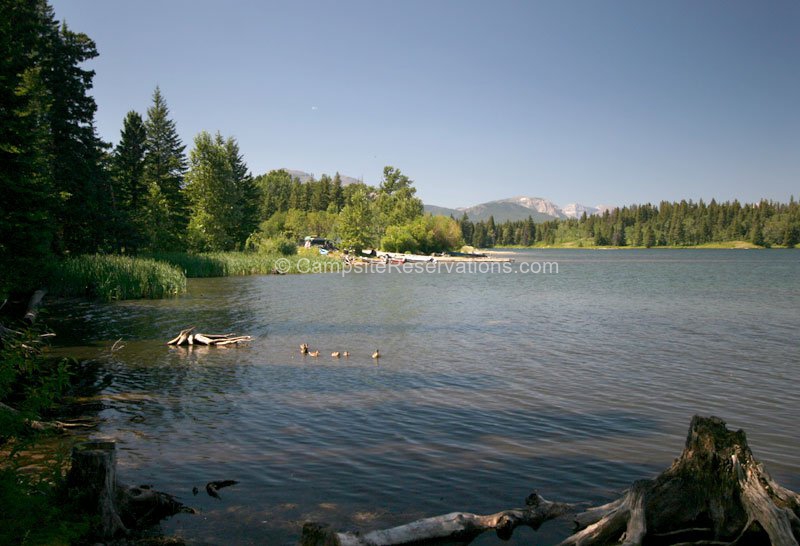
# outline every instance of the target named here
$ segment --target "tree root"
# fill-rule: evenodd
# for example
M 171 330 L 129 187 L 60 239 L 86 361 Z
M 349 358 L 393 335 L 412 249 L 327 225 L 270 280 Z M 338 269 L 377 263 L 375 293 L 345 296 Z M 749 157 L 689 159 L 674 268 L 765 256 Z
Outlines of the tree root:
M 612 544 L 640 546 L 646 542 L 678 546 L 768 544 L 775 546 L 797 546 L 800 539 L 800 495 L 777 484 L 753 457 L 743 431 L 729 431 L 722 419 L 695 416 L 692 420 L 684 450 L 671 466 L 654 479 L 636 481 L 619 499 L 604 505 L 590 508 L 574 516 L 577 531 L 558 546 L 598 546 Z M 420 520 L 395 528 L 370 532 L 363 535 L 335 532 L 322 525 L 310 523 L 303 527 L 301 546 L 384 546 L 438 544 L 446 540 L 467 544 L 485 530 L 494 529 L 501 538 L 508 538 L 517 525 L 528 525 L 536 529 L 545 521 L 572 512 L 575 506 L 546 501 L 534 494 L 532 507 L 504 511 L 485 516 L 459 512 Z

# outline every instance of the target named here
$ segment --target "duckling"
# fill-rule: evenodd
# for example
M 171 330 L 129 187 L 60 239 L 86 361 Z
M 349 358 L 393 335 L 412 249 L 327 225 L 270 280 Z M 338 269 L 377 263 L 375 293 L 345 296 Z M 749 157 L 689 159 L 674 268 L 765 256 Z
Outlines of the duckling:
M 306 343 L 304 343 L 300 345 L 300 353 L 303 355 L 305 355 L 309 353 L 308 346 Z
M 336 351 L 331 353 L 331 357 L 335 358 L 339 358 L 340 356 L 340 352 L 338 351 Z
M 350 354 L 348 351 L 344 351 L 342 354 L 343 357 L 348 358 L 349 358 Z
M 375 359 L 379 359 L 381 356 L 380 352 L 376 348 L 376 351 L 372 354 L 372 358 Z
M 315 350 L 308 353 L 311 357 L 318 357 L 320 354 L 319 350 Z

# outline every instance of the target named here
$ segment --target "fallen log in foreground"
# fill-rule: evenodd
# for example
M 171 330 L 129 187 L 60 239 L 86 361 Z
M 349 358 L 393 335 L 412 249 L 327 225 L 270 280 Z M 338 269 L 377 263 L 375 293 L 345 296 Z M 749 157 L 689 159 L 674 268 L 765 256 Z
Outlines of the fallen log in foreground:
M 637 481 L 616 501 L 575 514 L 574 506 L 546 501 L 537 495 L 531 495 L 531 506 L 525 509 L 509 510 L 486 516 L 463 513 L 454 513 L 420 520 L 398 527 L 361 534 L 335 532 L 322 525 L 309 523 L 304 526 L 300 544 L 304 546 L 381 546 L 452 544 L 467 544 L 484 531 L 494 529 L 501 538 L 509 538 L 516 525 L 527 525 L 536 529 L 545 521 L 569 513 L 573 514 L 577 528 L 575 533 L 564 540 L 559 546 L 589 546 L 615 544 L 634 546 L 650 543 L 676 545 L 771 544 L 775 546 L 797 546 L 800 539 L 800 495 L 781 486 L 771 478 L 752 454 L 743 431 L 729 431 L 721 418 L 696 416 L 692 419 L 684 450 L 671 466 L 654 479 Z
M 194 333 L 195 327 L 182 330 L 175 338 L 166 343 L 169 345 L 186 346 L 194 345 L 221 346 L 232 345 L 252 341 L 252 336 L 238 336 L 232 333 L 224 334 L 208 334 Z

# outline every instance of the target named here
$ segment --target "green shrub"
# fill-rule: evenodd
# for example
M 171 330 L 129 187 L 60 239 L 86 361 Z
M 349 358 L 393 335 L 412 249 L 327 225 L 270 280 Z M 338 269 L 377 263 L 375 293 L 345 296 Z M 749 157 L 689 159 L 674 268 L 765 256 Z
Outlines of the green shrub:
M 297 254 L 297 246 L 293 241 L 286 237 L 282 236 L 269 237 L 271 238 L 255 237 L 251 237 L 248 241 L 249 247 L 260 254 L 279 254 L 285 256 L 289 256 Z

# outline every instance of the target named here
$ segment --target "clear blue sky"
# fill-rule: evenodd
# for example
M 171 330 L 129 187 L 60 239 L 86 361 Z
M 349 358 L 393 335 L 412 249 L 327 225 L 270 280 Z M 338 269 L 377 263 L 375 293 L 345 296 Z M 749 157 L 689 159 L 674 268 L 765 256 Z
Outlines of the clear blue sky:
M 98 104 L 97 124 L 101 137 L 116 144 L 124 115 L 132 108 L 144 114 L 156 85 L 160 85 L 188 151 L 197 132 L 206 130 L 236 137 L 254 175 L 280 166 L 320 174 L 338 171 L 377 184 L 384 165 L 395 165 L 414 180 L 425 203 L 459 207 L 516 195 L 543 196 L 563 205 L 569 202 L 623 204 L 684 198 L 753 201 L 763 197 L 785 201 L 800 194 L 800 1 L 751 1 L 445 1 L 441 0 L 295 1 L 52 0 L 57 17 L 95 40 L 101 55 L 89 64 L 96 72 L 94 94 Z

